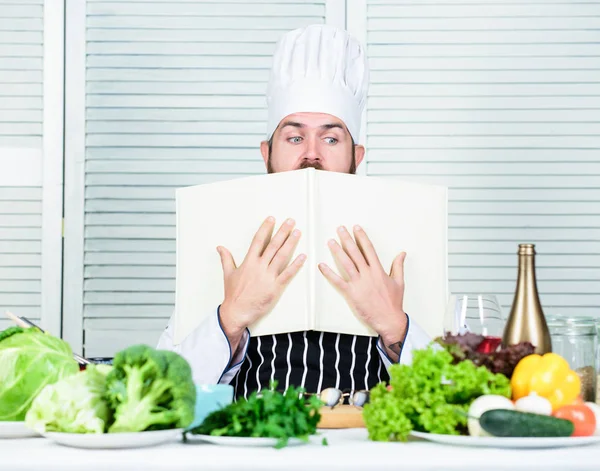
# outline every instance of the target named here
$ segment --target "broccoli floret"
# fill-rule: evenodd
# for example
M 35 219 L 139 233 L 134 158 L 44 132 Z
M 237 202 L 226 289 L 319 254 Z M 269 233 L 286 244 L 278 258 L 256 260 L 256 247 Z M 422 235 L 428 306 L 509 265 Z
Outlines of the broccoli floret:
M 178 428 L 184 428 L 190 425 L 194 418 L 196 390 L 192 377 L 191 369 L 187 361 L 177 353 L 161 350 L 157 350 L 145 345 L 135 345 L 120 352 L 115 356 L 112 369 L 107 378 L 107 399 L 115 413 L 115 420 L 108 432 L 130 432 Z

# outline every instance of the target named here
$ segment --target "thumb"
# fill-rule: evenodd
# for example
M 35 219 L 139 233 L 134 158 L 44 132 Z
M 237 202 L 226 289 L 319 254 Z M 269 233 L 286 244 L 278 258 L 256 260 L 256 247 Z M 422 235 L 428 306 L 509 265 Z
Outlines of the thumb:
M 400 283 L 404 283 L 404 261 L 407 253 L 403 252 L 397 256 L 393 261 L 390 273 L 390 277 L 396 281 Z
M 219 253 L 223 270 L 224 277 L 227 278 L 236 268 L 236 266 L 232 254 L 225 248 L 220 246 L 216 248 L 218 253 Z

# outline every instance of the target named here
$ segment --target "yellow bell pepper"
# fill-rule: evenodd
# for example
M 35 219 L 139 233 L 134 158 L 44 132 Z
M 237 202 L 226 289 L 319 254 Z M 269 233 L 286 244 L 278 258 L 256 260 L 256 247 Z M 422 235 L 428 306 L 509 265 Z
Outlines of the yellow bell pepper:
M 581 391 L 581 382 L 578 374 L 571 370 L 567 361 L 559 355 L 554 353 L 547 353 L 542 356 L 538 354 L 529 355 L 520 360 L 513 373 L 511 380 L 512 396 L 515 401 L 532 393 L 544 397 L 550 401 L 553 411 L 564 405 L 571 404 L 579 395 Z

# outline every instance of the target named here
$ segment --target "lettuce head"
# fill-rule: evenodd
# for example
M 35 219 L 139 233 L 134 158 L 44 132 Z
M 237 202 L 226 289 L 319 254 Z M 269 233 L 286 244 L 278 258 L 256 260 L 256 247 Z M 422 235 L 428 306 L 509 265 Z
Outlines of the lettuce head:
M 72 351 L 69 345 L 63 340 L 33 328 L 27 329 L 12 327 L 0 332 L 0 421 L 23 421 L 34 399 L 42 390 L 46 386 L 54 383 L 66 377 L 79 373 L 79 365 L 73 358 Z
M 28 427 L 40 433 L 49 432 L 80 433 L 104 433 L 111 415 L 107 402 L 103 399 L 106 391 L 106 376 L 112 367 L 108 365 L 92 365 L 87 366 L 86 370 L 77 374 L 66 377 L 56 383 L 47 385 L 34 400 L 26 416 L 25 420 Z

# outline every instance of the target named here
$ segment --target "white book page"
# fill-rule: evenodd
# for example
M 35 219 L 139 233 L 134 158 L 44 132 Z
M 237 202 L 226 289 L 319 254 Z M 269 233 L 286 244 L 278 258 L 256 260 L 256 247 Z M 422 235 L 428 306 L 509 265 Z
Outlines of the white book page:
M 353 226 L 357 224 L 364 229 L 374 245 L 385 271 L 389 274 L 392 262 L 397 255 L 403 251 L 407 252 L 405 263 L 405 280 L 406 284 L 404 308 L 413 322 L 417 323 L 431 336 L 442 335 L 445 309 L 448 294 L 447 265 L 447 192 L 445 187 L 405 182 L 391 178 L 367 177 L 329 172 L 317 172 L 316 187 L 319 194 L 316 198 L 317 230 L 315 237 L 318 262 L 325 262 L 339 273 L 327 244 L 331 237 L 339 241 L 336 229 L 342 224 L 352 233 Z M 362 335 L 377 335 L 369 327 L 359 321 L 338 292 L 319 272 L 315 281 L 317 330 Z
M 177 266 L 175 324 L 174 343 L 178 344 L 201 323 L 206 316 L 213 315 L 224 297 L 224 288 L 222 267 L 216 247 L 220 245 L 226 247 L 232 254 L 237 265 L 241 264 L 245 257 L 253 237 L 263 221 L 270 215 L 276 218 L 275 232 L 288 216 L 296 220 L 296 226 L 303 233 L 293 258 L 301 253 L 308 253 L 306 232 L 307 228 L 307 171 L 298 171 L 249 177 L 184 188 L 177 190 Z M 290 283 L 274 309 L 260 321 L 249 328 L 253 336 L 307 330 L 309 325 L 308 304 L 308 271 L 306 264 Z

